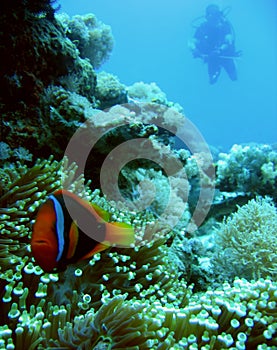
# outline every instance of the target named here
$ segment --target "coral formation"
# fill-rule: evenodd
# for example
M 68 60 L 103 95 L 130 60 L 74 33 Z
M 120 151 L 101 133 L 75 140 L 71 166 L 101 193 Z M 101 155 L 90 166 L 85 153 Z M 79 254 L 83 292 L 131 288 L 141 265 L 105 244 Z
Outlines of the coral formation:
M 218 253 L 215 259 L 215 271 L 220 274 L 222 279 L 227 279 L 232 280 L 236 275 L 250 279 L 266 278 L 268 276 L 275 280 L 277 276 L 277 242 L 276 238 L 277 226 L 277 211 L 272 201 L 268 198 L 258 198 L 251 200 L 243 206 L 238 208 L 237 212 L 228 217 L 219 226 L 216 233 L 216 238 Z
M 0 161 L 2 162 L 7 159 L 10 158 L 11 153 L 11 149 L 8 144 L 2 141 L 0 143 Z
M 69 39 L 76 44 L 82 58 L 87 58 L 94 68 L 99 68 L 109 57 L 114 45 L 114 40 L 111 31 L 111 27 L 102 23 L 102 22 L 97 19 L 95 15 L 90 13 L 85 15 L 76 15 L 71 18 L 65 14 L 56 15 L 56 19 L 61 23 L 64 28 L 66 34 Z
M 45 91 L 50 86 L 62 86 L 69 89 L 74 85 L 75 92 L 93 103 L 96 83 L 96 76 L 92 66 L 88 60 L 80 57 L 79 52 L 75 44 L 67 37 L 61 24 L 54 16 L 54 11 L 50 1 L 36 2 L 17 1 L 12 7 L 4 7 L 5 11 L 1 11 L 1 47 L 3 60 L 1 66 L 0 82 L 1 90 L 0 102 L 1 122 L 1 136 L 10 147 L 23 147 L 29 150 L 31 143 L 33 147 L 32 153 L 38 156 L 61 153 L 59 148 L 55 150 L 55 145 L 51 146 L 50 140 L 58 140 L 59 134 L 55 135 L 55 122 L 51 123 L 50 112 L 45 103 Z M 40 128 L 43 123 L 44 128 Z
M 173 103 L 173 102 L 167 100 L 166 94 L 160 89 L 158 85 L 154 82 L 148 84 L 143 82 L 137 82 L 132 85 L 128 87 L 127 88 L 129 102 L 135 101 L 140 102 L 158 103 L 169 107 L 175 108 L 178 112 L 182 113 L 183 112 L 183 108 L 177 103 Z
M 125 86 L 119 82 L 118 78 L 114 75 L 101 71 L 97 76 L 97 85 L 95 93 L 95 96 L 98 101 L 98 105 L 100 109 L 105 109 L 114 106 L 114 105 L 127 103 L 127 94 Z
M 219 153 L 219 159 L 217 163 L 217 180 L 219 188 L 224 191 L 233 192 L 240 192 L 254 196 L 257 195 L 268 195 L 274 198 L 277 198 L 276 187 L 277 189 L 277 154 L 276 149 L 272 146 L 264 144 L 250 144 L 248 145 L 234 145 L 228 154 L 224 153 Z
M 44 144 L 44 149 L 49 150 L 50 148 L 52 154 L 59 158 L 62 154 L 68 143 L 68 142 L 78 127 L 88 118 L 99 111 L 93 107 L 96 106 L 90 102 L 87 98 L 75 92 L 70 91 L 60 86 L 51 86 L 44 90 L 41 98 L 43 102 L 43 110 L 46 116 L 47 114 L 51 128 L 44 130 L 41 134 L 43 146 Z M 55 135 L 53 138 L 52 127 L 55 131 Z
M 93 147 L 93 154 L 87 159 L 87 168 L 93 172 L 89 175 L 94 179 L 95 188 L 100 188 L 98 183 L 99 175 L 93 171 L 99 171 L 101 165 L 107 154 L 120 143 L 136 138 L 147 139 L 148 141 L 144 143 L 144 156 L 156 157 L 158 163 L 161 159 L 163 163 L 168 159 L 172 159 L 172 162 L 176 161 L 178 157 L 174 155 L 170 147 L 165 145 L 170 143 L 171 135 L 166 130 L 172 130 L 172 133 L 177 131 L 183 125 L 184 117 L 183 115 L 174 110 L 169 110 L 164 106 L 157 104 L 140 103 L 142 104 L 127 104 L 114 106 L 108 110 L 99 112 L 92 115 L 82 127 L 80 143 L 78 152 L 85 153 L 88 147 Z M 137 145 L 128 144 L 128 153 L 129 157 L 135 156 L 138 151 Z M 97 143 L 92 145 L 93 141 L 99 139 L 99 135 L 103 136 Z M 159 130 L 156 124 L 160 125 L 165 130 Z M 74 159 L 78 159 L 78 155 L 74 155 Z M 177 168 L 173 167 L 174 170 L 177 172 Z

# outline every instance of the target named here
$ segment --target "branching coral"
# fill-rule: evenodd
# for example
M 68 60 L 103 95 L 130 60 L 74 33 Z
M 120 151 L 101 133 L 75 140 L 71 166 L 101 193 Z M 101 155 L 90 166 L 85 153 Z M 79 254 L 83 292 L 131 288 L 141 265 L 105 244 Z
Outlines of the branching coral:
M 217 229 L 216 237 L 218 253 L 215 259 L 215 269 L 222 279 L 229 278 L 231 281 L 236 275 L 250 279 L 255 279 L 270 276 L 276 280 L 277 274 L 277 241 L 276 237 L 277 227 L 277 213 L 276 208 L 269 198 L 257 198 L 256 200 L 252 199 L 245 205 L 239 208 L 236 213 L 227 218 Z

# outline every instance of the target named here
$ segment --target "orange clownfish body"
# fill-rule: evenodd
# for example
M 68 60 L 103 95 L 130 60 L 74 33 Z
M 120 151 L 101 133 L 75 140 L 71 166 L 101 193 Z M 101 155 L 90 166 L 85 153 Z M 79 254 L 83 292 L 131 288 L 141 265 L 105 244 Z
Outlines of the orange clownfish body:
M 68 264 L 71 264 L 83 259 L 89 258 L 96 253 L 108 248 L 113 245 L 117 245 L 123 247 L 129 247 L 134 243 L 135 237 L 133 227 L 127 224 L 114 222 L 110 223 L 108 222 L 110 215 L 101 208 L 82 199 L 73 193 L 66 190 L 59 190 L 48 197 L 45 203 L 39 208 L 36 220 L 33 226 L 33 231 L 31 241 L 31 250 L 36 261 L 44 271 L 49 272 L 64 270 Z

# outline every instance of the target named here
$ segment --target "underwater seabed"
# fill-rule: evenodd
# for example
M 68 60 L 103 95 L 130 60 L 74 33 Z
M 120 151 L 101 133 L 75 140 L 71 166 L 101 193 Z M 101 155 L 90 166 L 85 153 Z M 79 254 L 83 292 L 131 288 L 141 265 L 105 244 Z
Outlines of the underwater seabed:
M 111 73 L 94 71 L 109 57 L 113 44 L 111 28 L 101 22 L 92 14 L 81 16 L 56 15 L 50 1 L 19 1 L 15 4 L 0 3 L 0 38 L 6 44 L 1 76 L 0 210 L 0 349 L 32 350 L 39 349 L 236 349 L 277 349 L 277 209 L 277 145 L 257 144 L 234 145 L 229 152 L 210 151 L 190 122 L 183 115 L 181 106 L 168 100 L 164 92 L 154 83 L 137 82 L 128 88 Z M 62 188 L 71 191 L 109 213 L 111 221 L 130 224 L 135 230 L 135 243 L 128 248 L 112 247 L 67 267 L 63 272 L 46 273 L 37 264 L 31 252 L 30 241 L 38 209 L 52 193 Z M 76 160 L 67 148 L 76 132 L 82 132 Z M 185 120 L 192 127 L 176 148 L 176 138 Z M 121 161 L 109 172 L 103 172 L 114 158 Z M 89 144 L 91 151 L 84 157 L 88 140 L 97 142 Z M 116 198 L 107 198 L 115 191 Z

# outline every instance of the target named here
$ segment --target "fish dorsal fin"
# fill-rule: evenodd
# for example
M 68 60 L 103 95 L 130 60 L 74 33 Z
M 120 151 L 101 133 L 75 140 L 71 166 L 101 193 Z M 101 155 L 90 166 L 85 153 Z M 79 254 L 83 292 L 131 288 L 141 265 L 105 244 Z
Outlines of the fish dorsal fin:
M 80 197 L 74 193 L 64 189 L 60 189 L 62 190 L 59 190 L 54 193 L 55 195 L 59 195 L 71 198 L 73 200 L 80 205 L 85 208 L 89 211 L 97 214 L 98 218 L 97 219 L 101 222 L 109 222 L 110 220 L 110 213 L 109 213 L 105 210 L 96 204 L 88 201 L 87 199 L 84 199 Z

